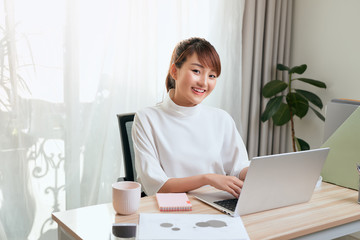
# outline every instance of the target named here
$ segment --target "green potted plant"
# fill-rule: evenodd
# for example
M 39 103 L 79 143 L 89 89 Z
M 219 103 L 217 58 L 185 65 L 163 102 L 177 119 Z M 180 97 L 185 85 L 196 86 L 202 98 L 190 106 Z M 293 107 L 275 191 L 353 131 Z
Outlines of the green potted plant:
M 302 119 L 308 112 L 309 108 L 323 121 L 325 121 L 325 117 L 316 109 L 323 109 L 323 104 L 320 98 L 314 93 L 304 90 L 293 88 L 293 81 L 299 81 L 321 88 L 326 88 L 326 84 L 324 82 L 307 78 L 294 77 L 294 74 L 302 75 L 306 70 L 308 65 L 304 64 L 299 66 L 295 66 L 291 68 L 282 64 L 277 64 L 277 70 L 282 71 L 288 71 L 288 82 L 280 80 L 273 80 L 269 82 L 263 87 L 262 92 L 263 97 L 269 98 L 265 109 L 261 116 L 261 121 L 264 122 L 272 119 L 273 123 L 278 126 L 281 126 L 291 121 L 291 135 L 293 151 L 310 149 L 309 145 L 306 141 L 295 136 L 294 123 L 294 117 L 296 116 Z

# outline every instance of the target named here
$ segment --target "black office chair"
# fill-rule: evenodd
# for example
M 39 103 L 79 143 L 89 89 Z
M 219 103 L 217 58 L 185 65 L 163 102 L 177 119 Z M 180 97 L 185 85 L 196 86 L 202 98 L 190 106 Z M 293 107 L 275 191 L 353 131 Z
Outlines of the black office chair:
M 117 182 L 118 181 L 136 181 L 137 177 L 137 176 L 135 168 L 135 157 L 133 148 L 133 144 L 131 132 L 133 122 L 135 113 L 128 113 L 126 114 L 119 114 L 117 115 L 120 133 L 120 137 L 121 139 L 125 171 L 125 177 L 121 178 L 118 178 Z M 141 195 L 142 197 L 147 195 L 143 191 Z

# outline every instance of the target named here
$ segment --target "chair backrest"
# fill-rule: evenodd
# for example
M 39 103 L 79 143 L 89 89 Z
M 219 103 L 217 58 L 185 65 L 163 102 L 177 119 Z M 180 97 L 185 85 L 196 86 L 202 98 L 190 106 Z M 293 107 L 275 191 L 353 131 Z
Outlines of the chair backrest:
M 129 113 L 125 114 L 119 114 L 117 115 L 120 133 L 120 137 L 121 139 L 125 171 L 125 176 L 124 180 L 127 181 L 136 181 L 137 177 L 135 169 L 133 143 L 131 133 L 132 126 L 134 118 L 135 113 Z

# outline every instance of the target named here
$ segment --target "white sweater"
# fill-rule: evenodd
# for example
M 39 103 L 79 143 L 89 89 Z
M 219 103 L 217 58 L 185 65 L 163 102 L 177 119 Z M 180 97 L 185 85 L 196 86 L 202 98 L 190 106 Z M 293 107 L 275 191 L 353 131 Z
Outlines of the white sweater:
M 200 104 L 194 107 L 184 107 L 176 105 L 167 94 L 166 100 L 154 107 L 148 107 L 136 113 L 132 130 L 132 136 L 134 145 L 135 157 L 135 165 L 139 181 L 147 195 L 154 195 L 169 178 L 179 178 L 209 173 L 238 176 L 241 170 L 249 165 L 247 152 L 244 144 L 237 130 L 234 122 L 230 115 L 223 110 L 207 106 Z

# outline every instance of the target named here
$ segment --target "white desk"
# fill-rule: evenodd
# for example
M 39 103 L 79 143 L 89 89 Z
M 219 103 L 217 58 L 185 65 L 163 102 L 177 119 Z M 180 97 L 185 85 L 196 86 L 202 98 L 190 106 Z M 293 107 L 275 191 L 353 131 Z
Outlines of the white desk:
M 331 239 L 356 232 L 360 230 L 360 206 L 357 202 L 358 192 L 353 190 L 322 182 L 322 186 L 314 192 L 312 199 L 307 203 L 251 214 L 242 217 L 244 224 L 251 239 L 292 239 L 296 238 L 301 239 Z M 110 239 L 111 229 L 112 223 L 118 222 L 137 223 L 139 213 L 144 212 L 159 213 L 155 197 L 146 197 L 141 199 L 141 203 L 138 213 L 128 216 L 115 215 L 112 204 L 104 204 L 81 208 L 52 214 L 52 218 L 58 223 L 59 240 L 77 239 L 92 240 Z M 223 214 L 213 208 L 206 205 L 189 195 L 193 208 L 192 213 Z M 213 191 L 209 188 L 204 188 L 199 191 Z

